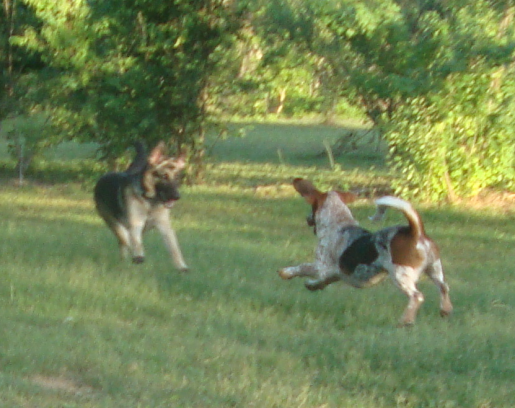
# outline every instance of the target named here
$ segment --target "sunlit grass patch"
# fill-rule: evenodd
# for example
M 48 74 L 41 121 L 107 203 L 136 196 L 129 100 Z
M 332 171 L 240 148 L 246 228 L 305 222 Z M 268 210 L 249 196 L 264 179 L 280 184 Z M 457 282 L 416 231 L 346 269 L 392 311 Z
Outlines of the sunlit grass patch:
M 263 196 L 274 197 L 294 196 L 295 191 L 291 186 L 291 181 L 297 177 L 307 178 L 317 185 L 321 190 L 333 189 L 348 190 L 354 191 L 364 197 L 373 196 L 390 191 L 391 176 L 374 169 L 360 171 L 356 170 L 345 171 L 340 169 L 335 171 L 328 169 L 321 169 L 314 166 L 290 166 L 267 164 L 233 162 L 208 165 L 206 169 L 206 182 L 219 186 L 231 187 L 240 190 L 252 190 Z

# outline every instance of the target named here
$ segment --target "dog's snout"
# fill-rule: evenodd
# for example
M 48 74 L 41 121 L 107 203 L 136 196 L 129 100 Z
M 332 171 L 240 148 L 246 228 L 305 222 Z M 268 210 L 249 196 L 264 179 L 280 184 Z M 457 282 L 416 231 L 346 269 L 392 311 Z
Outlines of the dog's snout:
M 176 201 L 181 198 L 178 187 L 175 183 L 156 183 L 156 189 L 157 195 L 160 201 L 165 202 L 172 201 Z
M 178 200 L 182 197 L 181 196 L 178 189 L 174 189 L 171 193 L 171 199 L 174 200 Z

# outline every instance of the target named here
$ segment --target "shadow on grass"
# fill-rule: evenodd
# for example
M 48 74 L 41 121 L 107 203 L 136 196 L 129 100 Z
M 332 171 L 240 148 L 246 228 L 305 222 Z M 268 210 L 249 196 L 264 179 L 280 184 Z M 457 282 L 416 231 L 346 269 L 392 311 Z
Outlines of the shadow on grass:
M 28 184 L 35 183 L 42 183 L 52 185 L 71 183 L 80 183 L 89 186 L 93 186 L 95 180 L 99 178 L 102 174 L 106 172 L 106 166 L 98 161 L 83 159 L 76 159 L 74 160 L 44 160 L 36 161 L 31 167 L 23 176 L 24 181 Z M 0 160 L 0 180 L 5 183 L 18 184 L 20 176 L 15 170 L 15 162 L 8 160 Z

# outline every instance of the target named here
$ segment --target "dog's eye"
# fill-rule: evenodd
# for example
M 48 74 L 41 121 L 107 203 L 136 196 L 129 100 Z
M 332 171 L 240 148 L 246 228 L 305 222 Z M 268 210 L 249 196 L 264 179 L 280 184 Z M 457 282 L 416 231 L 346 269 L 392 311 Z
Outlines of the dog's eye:
M 168 173 L 164 173 L 159 176 L 164 180 L 169 180 L 170 178 Z

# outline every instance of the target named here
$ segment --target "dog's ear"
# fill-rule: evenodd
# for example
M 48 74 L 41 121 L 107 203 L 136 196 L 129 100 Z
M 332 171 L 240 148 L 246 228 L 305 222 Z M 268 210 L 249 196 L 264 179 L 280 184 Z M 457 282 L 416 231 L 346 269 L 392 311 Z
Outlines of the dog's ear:
M 324 194 L 318 190 L 310 181 L 300 178 L 295 178 L 293 181 L 293 186 L 300 195 L 311 205 L 318 201 L 316 200 Z
M 182 154 L 177 157 L 173 159 L 175 168 L 176 170 L 180 170 L 184 168 L 186 165 L 186 154 Z
M 173 175 L 181 170 L 186 166 L 186 160 L 185 156 L 181 155 L 177 157 L 165 158 L 164 158 L 159 162 L 155 165 L 152 167 L 155 169 L 167 168 L 170 171 L 174 171 Z
M 357 200 L 358 196 L 353 193 L 349 192 L 343 192 L 337 191 L 338 194 L 341 200 L 346 204 L 351 203 Z
M 165 156 L 164 152 L 166 147 L 164 142 L 160 141 L 152 150 L 148 156 L 147 161 L 151 166 L 155 166 L 159 164 L 163 159 L 164 155 Z

